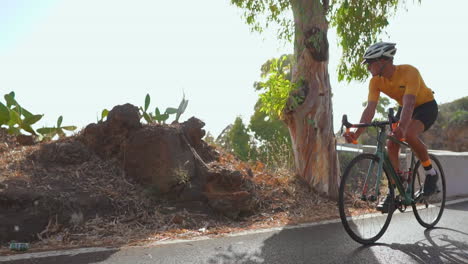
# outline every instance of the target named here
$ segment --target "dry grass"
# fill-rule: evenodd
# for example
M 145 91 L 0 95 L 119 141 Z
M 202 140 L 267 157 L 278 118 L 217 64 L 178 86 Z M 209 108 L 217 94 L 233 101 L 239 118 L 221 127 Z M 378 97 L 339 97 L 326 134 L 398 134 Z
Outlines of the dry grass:
M 245 216 L 235 221 L 221 215 L 180 208 L 172 202 L 152 197 L 148 190 L 126 178 L 122 171 L 111 161 L 103 161 L 95 157 L 85 164 L 60 167 L 45 167 L 32 161 L 27 157 L 41 146 L 21 147 L 8 142 L 8 150 L 3 152 L 0 158 L 0 183 L 8 179 L 21 179 L 34 184 L 34 188 L 43 188 L 43 190 L 54 191 L 50 185 L 50 181 L 59 179 L 73 183 L 74 188 L 102 194 L 111 199 L 116 210 L 111 216 L 99 217 L 83 222 L 79 214 L 72 217 L 77 221 L 77 226 L 62 226 L 52 216 L 47 227 L 38 235 L 39 241 L 32 243 L 30 251 L 39 251 L 69 248 L 99 246 L 115 247 L 147 244 L 152 242 L 206 236 L 215 237 L 251 229 L 275 227 L 293 224 L 339 218 L 336 203 L 313 193 L 301 180 L 295 177 L 288 171 L 268 171 L 262 163 L 251 165 L 236 160 L 232 155 L 223 154 L 219 163 L 237 170 L 251 170 L 254 177 L 252 178 L 259 198 L 259 207 L 254 215 Z M 0 254 L 13 254 L 5 247 L 0 247 Z

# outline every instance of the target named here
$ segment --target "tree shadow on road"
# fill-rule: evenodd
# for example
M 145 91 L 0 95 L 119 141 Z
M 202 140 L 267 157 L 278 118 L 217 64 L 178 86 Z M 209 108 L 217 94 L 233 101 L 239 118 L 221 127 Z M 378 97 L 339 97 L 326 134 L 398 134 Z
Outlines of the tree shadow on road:
M 399 257 L 399 252 L 409 257 L 413 263 L 468 263 L 468 234 L 460 231 L 448 228 L 439 228 L 429 229 L 424 232 L 425 239 L 410 244 L 394 243 L 390 244 L 378 243 L 367 246 L 359 246 L 348 238 L 345 232 L 336 232 L 336 228 L 341 228 L 338 223 L 306 228 L 285 229 L 265 239 L 262 246 L 258 248 L 244 248 L 233 245 L 223 249 L 209 259 L 209 264 L 228 263 L 257 264 L 262 263 L 351 263 L 381 263 L 388 258 Z M 386 247 L 382 254 L 376 255 L 375 247 Z M 261 240 L 261 233 L 258 238 L 248 238 Z
M 294 228 L 284 229 L 268 237 L 266 234 L 261 234 L 245 237 L 244 240 L 258 240 L 259 244 L 264 243 L 258 248 L 251 248 L 234 245 L 219 250 L 219 252 L 210 258 L 208 263 L 213 264 L 239 263 L 246 264 L 253 264 L 266 263 L 270 264 L 279 263 L 283 264 L 292 263 L 378 263 L 372 251 L 366 247 L 357 254 L 354 252 L 359 245 L 347 236 L 339 222 L 334 222 L 329 224 L 299 228 Z M 335 232 L 339 229 L 344 232 Z
M 460 231 L 448 228 L 436 228 L 424 230 L 424 234 L 426 239 L 418 241 L 412 244 L 408 244 L 394 243 L 390 244 L 378 243 L 369 247 L 378 246 L 385 246 L 393 250 L 399 251 L 407 255 L 418 263 L 464 263 L 468 263 L 468 234 Z

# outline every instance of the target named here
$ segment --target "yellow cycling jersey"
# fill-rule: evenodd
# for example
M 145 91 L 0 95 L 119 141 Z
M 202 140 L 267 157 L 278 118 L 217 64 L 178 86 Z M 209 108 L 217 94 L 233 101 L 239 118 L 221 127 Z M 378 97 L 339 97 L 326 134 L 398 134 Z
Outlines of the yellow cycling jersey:
M 396 65 L 396 69 L 391 78 L 389 79 L 379 76 L 375 76 L 370 80 L 369 87 L 368 101 L 377 102 L 381 92 L 382 92 L 391 98 L 396 100 L 401 107 L 403 104 L 403 95 L 408 94 L 415 95 L 415 107 L 433 100 L 434 98 L 432 90 L 427 87 L 422 78 L 418 70 L 414 67 L 410 65 Z

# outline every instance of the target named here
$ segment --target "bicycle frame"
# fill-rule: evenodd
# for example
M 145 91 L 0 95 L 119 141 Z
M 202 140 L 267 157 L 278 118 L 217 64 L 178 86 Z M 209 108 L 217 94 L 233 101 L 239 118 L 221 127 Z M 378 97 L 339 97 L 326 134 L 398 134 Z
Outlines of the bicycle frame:
M 377 140 L 377 148 L 374 154 L 379 157 L 377 174 L 376 187 L 377 197 L 380 196 L 380 184 L 382 177 L 383 167 L 387 168 L 387 171 L 390 173 L 389 177 L 392 185 L 396 187 L 399 192 L 402 199 L 402 204 L 408 206 L 416 201 L 412 198 L 413 188 L 412 184 L 408 184 L 408 186 L 405 191 L 402 181 L 395 171 L 391 163 L 387 152 L 385 149 L 386 140 L 389 139 L 399 144 L 408 147 L 410 146 L 406 143 L 398 140 L 392 137 L 388 137 L 385 131 L 385 127 L 380 127 Z M 415 176 L 414 175 L 415 160 L 414 153 L 411 153 L 411 159 L 409 169 L 408 180 Z M 365 186 L 375 166 L 374 162 L 371 162 L 365 181 Z

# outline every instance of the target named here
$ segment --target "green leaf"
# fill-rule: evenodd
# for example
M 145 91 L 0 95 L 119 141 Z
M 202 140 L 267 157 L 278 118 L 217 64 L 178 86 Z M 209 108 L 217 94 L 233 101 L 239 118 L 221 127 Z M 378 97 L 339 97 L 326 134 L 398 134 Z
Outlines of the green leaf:
M 158 107 L 156 107 L 155 111 L 155 115 L 158 119 L 159 115 L 160 117 L 161 115 L 160 111 Z
M 5 94 L 4 98 L 5 98 L 7 105 L 7 107 L 11 107 L 13 105 L 18 105 L 18 104 L 14 98 L 15 97 L 15 93 L 13 91 L 8 94 Z
M 63 116 L 60 116 L 57 121 L 57 128 L 60 128 L 63 121 Z
M 34 135 L 36 135 L 36 133 L 32 127 L 29 125 L 24 123 L 19 127 L 22 129 Z
M 107 109 L 103 109 L 105 110 L 102 110 L 101 117 L 101 119 L 103 119 L 107 117 L 109 112 Z
M 184 113 L 188 105 L 189 100 L 188 102 L 188 100 L 184 100 L 184 103 L 182 107 L 181 112 Z
M 37 129 L 37 132 L 43 135 L 47 135 L 53 133 L 55 133 L 56 129 L 55 127 L 45 127 Z
M 62 129 L 61 128 L 57 128 L 57 134 L 59 135 L 59 139 L 60 138 L 66 137 L 66 135 Z
M 10 120 L 10 115 L 9 111 L 10 111 L 5 105 L 0 102 L 0 125 L 5 124 Z
M 32 115 L 28 117 L 26 117 L 23 121 L 23 123 L 27 125 L 32 125 L 38 122 L 43 116 L 44 115 Z
M 144 111 L 146 112 L 149 106 L 150 102 L 150 96 L 148 93 L 145 98 L 145 106 Z
M 147 114 L 149 113 L 144 112 L 143 115 L 144 118 L 148 124 L 153 122 L 152 118 Z
M 162 114 L 156 117 L 156 119 L 160 124 L 165 122 L 169 117 L 169 114 L 165 113 L 166 114 Z
M 65 126 L 61 128 L 68 131 L 73 131 L 77 129 L 77 127 L 75 126 Z
M 184 93 L 183 98 L 179 105 L 178 109 L 181 115 L 184 112 L 186 107 L 187 107 L 188 101 L 189 100 L 185 100 L 185 95 Z
M 168 107 L 165 112 L 166 113 L 170 115 L 173 114 L 177 113 L 178 109 L 170 107 Z
M 21 106 L 20 106 L 17 104 L 11 109 L 17 112 L 21 117 L 22 114 L 22 110 Z
M 18 112 L 14 110 L 10 110 L 9 113 L 10 111 L 10 123 L 15 124 L 20 124 L 22 123 L 21 120 L 20 116 Z
M 15 127 L 9 127 L 8 130 L 8 134 L 13 135 L 17 135 L 21 134 L 20 129 Z
M 21 114 L 26 118 L 32 117 L 34 115 L 25 109 L 26 108 L 21 107 Z

